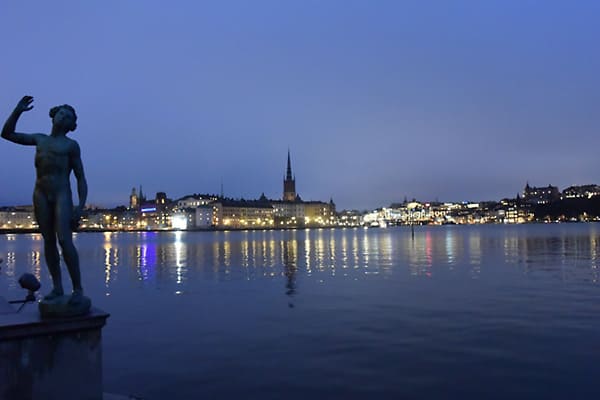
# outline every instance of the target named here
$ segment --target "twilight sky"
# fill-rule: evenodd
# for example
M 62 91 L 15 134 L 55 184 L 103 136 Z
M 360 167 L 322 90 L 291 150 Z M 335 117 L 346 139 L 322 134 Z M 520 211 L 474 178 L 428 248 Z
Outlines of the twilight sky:
M 78 129 L 69 135 L 79 142 L 90 189 L 88 203 L 109 206 L 126 204 L 132 187 L 142 184 L 146 194 L 164 191 L 173 199 L 191 193 L 219 193 L 222 180 L 227 197 L 257 198 L 263 192 L 270 198 L 281 198 L 288 147 L 291 151 L 297 190 L 304 200 L 328 200 L 332 196 L 339 209 L 380 207 L 407 197 L 427 201 L 497 200 L 520 192 L 527 181 L 534 186 L 600 183 L 600 1 L 353 1 L 349 0 L 287 1 L 67 1 L 3 1 L 0 5 L 0 42 L 3 54 L 0 70 L 0 118 L 3 122 L 24 94 L 35 96 L 34 109 L 21 117 L 17 131 L 50 133 L 49 107 L 67 102 L 78 110 Z M 35 175 L 33 167 L 34 149 L 0 141 L 0 205 L 30 204 Z

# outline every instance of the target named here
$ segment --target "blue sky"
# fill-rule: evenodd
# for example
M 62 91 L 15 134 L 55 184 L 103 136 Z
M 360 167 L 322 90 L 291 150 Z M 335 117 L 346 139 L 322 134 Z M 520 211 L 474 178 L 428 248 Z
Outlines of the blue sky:
M 172 1 L 94 1 L 54 1 L 2 2 L 0 6 L 0 33 L 3 55 L 0 79 L 0 118 L 5 119 L 23 94 L 35 96 L 35 108 L 22 116 L 17 129 L 23 132 L 50 132 L 49 107 L 67 102 L 77 108 L 79 129 L 70 135 L 79 142 L 90 189 L 88 203 L 111 206 L 126 203 L 131 188 L 142 184 L 148 194 L 163 190 L 173 199 L 194 192 L 219 193 L 222 180 L 226 196 L 256 198 L 263 192 L 272 199 L 281 197 L 288 147 L 291 151 L 298 192 L 305 200 L 329 200 L 332 196 L 339 208 L 373 208 L 408 198 L 445 201 L 492 200 L 517 194 L 528 180 L 533 185 L 600 184 L 600 72 L 600 2 L 584 1 Z M 4 173 L 0 174 L 0 205 L 30 204 L 35 175 L 33 167 L 34 149 L 1 141 L 0 150 Z

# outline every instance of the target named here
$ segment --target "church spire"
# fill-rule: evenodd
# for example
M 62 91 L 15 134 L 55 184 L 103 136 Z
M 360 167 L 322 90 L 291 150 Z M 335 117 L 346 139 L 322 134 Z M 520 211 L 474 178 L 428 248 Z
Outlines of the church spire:
M 295 178 L 292 174 L 291 163 L 290 150 L 288 149 L 287 167 L 286 174 L 283 184 L 284 188 L 283 193 L 283 201 L 296 201 L 296 197 Z
M 286 180 L 290 180 L 294 179 L 292 177 L 291 160 L 290 155 L 290 150 L 288 149 L 287 167 L 286 174 Z

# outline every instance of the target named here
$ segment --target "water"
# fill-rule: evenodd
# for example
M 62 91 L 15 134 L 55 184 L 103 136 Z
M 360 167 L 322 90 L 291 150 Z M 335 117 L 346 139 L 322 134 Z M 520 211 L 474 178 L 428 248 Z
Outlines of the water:
M 76 235 L 85 288 L 96 306 L 112 313 L 104 330 L 104 391 L 141 396 L 148 399 L 242 398 L 246 399 L 461 398 L 476 399 L 597 398 L 600 369 L 600 288 L 598 283 L 600 258 L 600 224 L 564 224 L 556 225 L 418 227 L 412 239 L 409 228 L 290 231 L 122 233 L 83 233 Z M 49 290 L 49 278 L 41 253 L 44 245 L 39 235 L 1 235 L 0 252 L 5 259 L 0 277 L 0 295 L 13 300 L 24 295 L 15 280 L 24 272 L 33 272 L 42 280 L 42 292 Z

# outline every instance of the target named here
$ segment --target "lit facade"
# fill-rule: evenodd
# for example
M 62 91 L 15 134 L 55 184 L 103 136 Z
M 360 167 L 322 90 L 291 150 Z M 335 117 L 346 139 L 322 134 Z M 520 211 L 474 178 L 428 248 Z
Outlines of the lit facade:
M 158 192 L 154 201 L 148 201 L 140 205 L 140 229 L 155 230 L 172 229 L 172 224 L 171 218 L 172 216 L 172 210 L 171 203 L 165 192 Z
M 274 210 L 270 203 L 259 201 L 231 200 L 224 199 L 213 204 L 216 208 L 216 212 L 218 223 L 217 227 L 225 229 L 249 229 L 270 228 L 274 227 Z
M 213 202 L 212 204 L 200 206 L 195 209 L 195 227 L 198 229 L 209 229 L 217 227 L 220 225 L 220 221 L 219 216 L 222 215 L 222 207 L 221 203 Z
M 332 202 L 328 203 L 316 201 L 309 202 L 304 202 L 304 226 L 331 226 L 335 224 L 335 206 Z
M 11 208 L 0 211 L 0 229 L 36 229 L 38 226 L 34 214 L 32 207 L 25 207 L 23 208 Z

